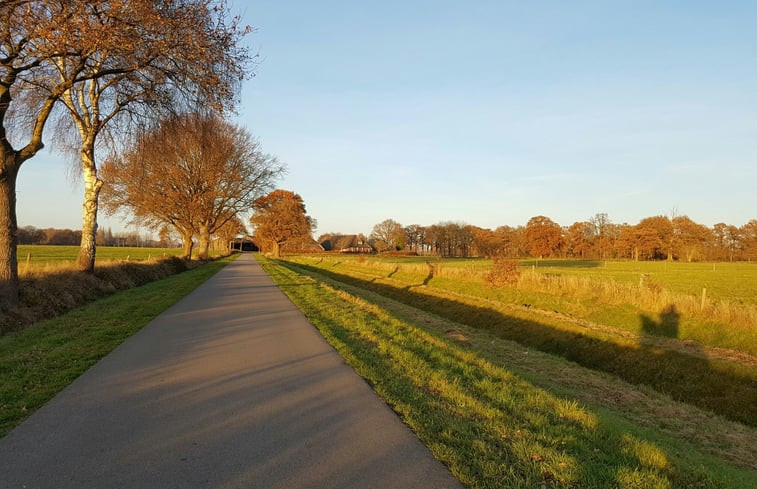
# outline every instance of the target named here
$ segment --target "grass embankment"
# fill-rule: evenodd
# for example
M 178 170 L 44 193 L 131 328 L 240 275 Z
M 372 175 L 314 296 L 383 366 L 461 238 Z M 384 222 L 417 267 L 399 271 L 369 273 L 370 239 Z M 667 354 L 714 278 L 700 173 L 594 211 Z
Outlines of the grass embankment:
M 163 311 L 190 292 L 234 259 L 236 255 L 205 264 L 195 269 L 135 288 L 120 292 L 53 319 L 42 322 L 26 329 L 0 337 L 0 436 L 4 435 L 105 355 Z
M 751 487 L 757 479 L 757 433 L 749 427 L 707 416 L 694 408 L 679 405 L 655 393 L 644 393 L 606 375 L 592 372 L 558 358 L 530 350 L 486 332 L 448 321 L 360 287 L 330 278 L 323 271 L 287 262 L 261 260 L 266 270 L 354 369 L 363 376 L 463 483 L 474 488 L 580 487 L 585 488 L 664 488 L 677 487 L 724 488 Z M 623 410 L 608 406 L 608 397 L 621 396 L 628 405 Z M 670 421 L 668 429 L 659 426 L 661 418 Z M 646 408 L 656 406 L 658 414 L 648 413 Z M 578 395 L 597 399 L 577 401 Z
M 98 256 L 94 274 L 81 273 L 74 263 L 79 249 L 75 246 L 32 246 L 19 247 L 19 258 L 26 252 L 29 260 L 24 257 L 19 265 L 20 279 L 20 305 L 10 310 L 0 310 L 0 334 L 18 330 L 32 323 L 59 315 L 67 311 L 111 294 L 118 290 L 123 290 L 161 279 L 199 265 L 196 261 L 190 262 L 177 258 L 182 250 L 172 249 L 108 247 L 98 247 Z
M 395 278 L 409 284 L 428 283 L 429 265 L 433 267 L 433 286 L 489 298 L 508 303 L 528 304 L 541 309 L 554 310 L 636 333 L 660 335 L 696 341 L 706 345 L 741 350 L 757 356 L 757 265 L 744 263 L 720 263 L 716 264 L 649 262 L 604 262 L 557 260 L 521 262 L 520 274 L 511 286 L 494 289 L 487 286 L 486 276 L 492 267 L 492 260 L 474 259 L 436 259 L 428 257 L 377 257 L 329 256 L 322 261 L 326 264 L 347 268 L 373 275 Z M 641 317 L 648 319 L 659 318 L 665 321 L 664 329 Z M 702 288 L 708 289 L 703 302 Z M 692 289 L 699 292 L 692 294 L 685 292 Z
M 521 305 L 522 295 L 513 300 L 508 294 L 523 294 L 517 289 L 492 289 L 481 283 L 436 276 L 422 280 L 422 276 L 404 267 L 396 267 L 388 273 L 375 263 L 362 263 L 358 261 L 332 261 L 310 256 L 294 257 L 300 268 L 361 289 L 367 290 L 436 315 L 548 353 L 555 354 L 589 368 L 610 373 L 636 385 L 647 385 L 674 398 L 706 409 L 734 420 L 753 425 L 757 424 L 757 364 L 754 357 L 738 352 L 728 352 L 653 334 L 658 331 L 679 326 L 642 315 L 640 319 L 644 329 L 640 335 L 630 334 L 625 330 L 577 319 L 572 315 Z M 576 303 L 563 300 L 555 309 L 559 311 Z

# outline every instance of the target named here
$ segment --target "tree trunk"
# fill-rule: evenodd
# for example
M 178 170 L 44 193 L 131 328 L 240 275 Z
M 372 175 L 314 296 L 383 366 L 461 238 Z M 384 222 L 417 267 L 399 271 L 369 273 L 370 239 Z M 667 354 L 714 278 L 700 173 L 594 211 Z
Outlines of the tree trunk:
M 19 289 L 17 255 L 17 228 L 16 205 L 16 183 L 19 164 L 15 164 L 15 154 L 9 155 L 5 154 L 5 163 L 0 169 L 0 308 L 16 307 L 19 303 Z
M 192 235 L 191 233 L 184 232 L 180 232 L 182 237 L 183 245 L 183 258 L 188 259 L 186 260 L 191 260 L 193 246 Z
M 275 258 L 280 258 L 281 254 L 280 253 L 280 245 L 277 241 L 273 241 L 272 246 L 272 256 Z
M 209 256 L 210 236 L 207 226 L 201 226 L 199 232 L 199 240 L 198 259 L 203 260 L 207 260 Z
M 94 157 L 94 147 L 85 149 L 81 153 L 81 160 L 84 179 L 84 197 L 82 215 L 82 232 L 80 248 L 77 260 L 77 265 L 80 271 L 92 273 L 94 270 L 96 251 L 97 217 L 99 199 L 99 195 L 103 182 L 97 178 L 97 172 Z

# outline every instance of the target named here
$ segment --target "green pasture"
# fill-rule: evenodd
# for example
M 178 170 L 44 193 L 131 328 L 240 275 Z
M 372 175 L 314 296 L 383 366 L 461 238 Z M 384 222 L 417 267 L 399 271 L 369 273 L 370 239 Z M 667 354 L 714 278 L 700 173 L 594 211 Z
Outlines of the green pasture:
M 442 290 L 427 295 L 417 291 L 435 288 L 400 284 L 401 270 L 390 278 L 360 260 L 306 256 L 293 261 L 276 261 L 260 258 L 264 268 L 346 360 L 403 419 L 462 483 L 470 488 L 678 488 L 750 488 L 757 479 L 754 462 L 755 430 L 687 406 L 645 387 L 637 389 L 606 374 L 594 372 L 557 356 L 549 355 L 510 340 L 491 327 L 480 327 L 495 315 L 482 316 L 486 303 L 461 304 L 461 297 Z M 572 332 L 563 339 L 581 336 Z M 585 344 L 602 342 L 599 338 Z M 535 326 L 528 333 L 539 332 Z
M 20 265 L 26 263 L 27 259 L 33 264 L 56 262 L 74 262 L 78 254 L 79 246 L 36 245 L 19 245 L 17 253 L 17 259 Z M 153 258 L 160 258 L 166 256 L 179 256 L 183 253 L 181 248 L 155 248 L 133 247 L 115 247 L 97 246 L 97 258 L 101 260 L 145 260 Z
M 519 262 L 521 267 L 547 273 L 595 278 L 635 284 L 641 281 L 656 283 L 672 292 L 700 296 L 706 287 L 706 296 L 710 298 L 745 304 L 757 304 L 757 263 L 734 262 L 696 263 L 658 261 L 654 262 L 574 260 L 528 260 Z
M 558 355 L 589 368 L 616 375 L 634 384 L 650 386 L 675 398 L 713 411 L 732 419 L 751 424 L 757 415 L 757 406 L 753 403 L 757 390 L 755 368 L 717 354 L 711 347 L 732 349 L 735 353 L 757 354 L 757 334 L 752 323 L 720 323 L 695 316 L 680 304 L 671 315 L 646 312 L 622 297 L 616 303 L 612 297 L 586 295 L 580 290 L 565 289 L 546 291 L 513 287 L 492 287 L 483 282 L 481 274 L 449 270 L 447 261 L 435 264 L 433 275 L 424 266 L 388 264 L 370 258 L 344 259 L 338 256 L 301 255 L 290 257 L 288 262 L 301 270 L 369 291 L 439 316 L 545 352 Z M 635 287 L 618 289 L 618 295 L 629 292 Z
M 642 279 L 645 283 L 654 283 L 672 292 L 700 297 L 704 287 L 708 298 L 727 301 L 739 304 L 757 304 L 757 263 L 734 262 L 696 263 L 657 261 L 597 260 L 582 260 L 554 259 L 552 260 L 519 260 L 520 269 L 555 275 L 595 278 L 601 280 L 612 280 L 622 283 L 639 284 Z M 484 273 L 492 266 L 492 260 L 477 258 L 440 258 L 432 256 L 381 256 L 329 255 L 329 259 L 344 262 L 357 261 L 374 262 L 399 265 L 406 264 L 423 265 L 427 262 L 447 268 L 453 268 L 476 273 Z
M 658 331 L 663 336 L 673 336 L 681 340 L 693 340 L 705 345 L 733 349 L 757 356 L 757 333 L 754 316 L 757 299 L 757 265 L 746 263 L 718 263 L 714 264 L 616 261 L 600 262 L 568 260 L 521 261 L 521 270 L 552 277 L 565 276 L 587 279 L 596 284 L 617 284 L 593 294 L 593 287 L 581 289 L 568 285 L 561 289 L 545 288 L 533 281 L 529 287 L 489 287 L 484 278 L 493 265 L 490 259 L 441 259 L 434 257 L 329 255 L 292 255 L 289 259 L 371 280 L 383 276 L 405 286 L 424 285 L 507 304 L 526 305 L 533 310 L 553 311 L 637 334 L 647 334 L 651 321 L 662 325 L 665 308 L 672 304 L 677 308 L 676 331 Z M 680 296 L 670 297 L 664 293 L 651 303 L 639 304 L 631 293 L 637 290 L 642 273 L 645 287 L 653 283 Z M 701 291 L 700 285 L 707 278 L 707 299 L 723 301 L 733 314 L 719 315 L 699 310 Z M 699 291 L 690 295 L 675 291 L 685 287 Z M 646 293 L 654 299 L 658 296 Z M 689 308 L 683 308 L 687 301 Z

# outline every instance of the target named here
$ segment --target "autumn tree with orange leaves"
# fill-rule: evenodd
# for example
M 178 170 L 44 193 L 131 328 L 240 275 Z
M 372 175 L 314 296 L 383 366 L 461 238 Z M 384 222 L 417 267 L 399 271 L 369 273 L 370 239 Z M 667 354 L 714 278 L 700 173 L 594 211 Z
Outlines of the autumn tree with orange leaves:
M 223 112 L 232 106 L 238 84 L 248 73 L 249 58 L 245 49 L 239 47 L 239 41 L 246 31 L 238 26 L 238 20 L 230 17 L 222 4 L 214 5 L 208 0 L 186 2 L 143 0 L 132 0 L 128 2 L 90 2 L 82 22 L 86 22 L 87 36 L 96 37 L 101 48 L 93 53 L 85 52 L 69 56 L 54 64 L 59 77 L 65 80 L 71 67 L 81 62 L 85 79 L 75 83 L 63 93 L 62 101 L 70 117 L 61 118 L 62 123 L 71 121 L 79 137 L 79 155 L 84 186 L 81 245 L 77 262 L 81 270 L 91 272 L 95 265 L 98 198 L 102 180 L 98 178 L 95 151 L 101 133 L 110 129 L 110 135 L 124 129 L 131 121 L 152 118 L 184 106 L 198 104 Z
M 267 195 L 257 198 L 252 205 L 254 213 L 251 219 L 251 223 L 255 229 L 254 235 L 259 244 L 271 250 L 272 256 L 280 257 L 281 249 L 286 243 L 309 238 L 316 224 L 315 220 L 307 215 L 304 201 L 300 195 L 290 191 L 278 189 Z
M 283 172 L 283 166 L 273 157 L 262 152 L 259 144 L 246 130 L 214 116 L 194 114 L 163 119 L 158 127 L 141 135 L 137 140 L 132 150 L 120 157 L 109 160 L 102 167 L 105 184 L 103 188 L 103 204 L 110 213 L 124 211 L 133 216 L 137 222 L 157 230 L 166 225 L 173 227 L 182 238 L 185 258 L 191 257 L 194 244 L 193 237 L 198 237 L 198 258 L 207 259 L 211 236 L 249 210 L 256 198 L 270 190 L 274 182 Z
M 545 216 L 535 216 L 529 220 L 524 230 L 524 236 L 531 254 L 533 256 L 541 258 L 546 255 L 550 255 L 557 250 L 562 238 L 562 231 L 561 227 L 549 218 Z
M 0 307 L 18 304 L 16 182 L 21 165 L 43 148 L 43 132 L 60 101 L 64 100 L 80 138 L 80 153 L 84 172 L 85 188 L 81 268 L 89 271 L 94 264 L 97 202 L 97 195 L 102 184 L 97 178 L 94 151 L 98 134 L 118 116 L 138 114 L 137 101 L 145 108 L 169 107 L 199 101 L 211 106 L 222 106 L 232 99 L 239 81 L 245 72 L 246 52 L 236 46 L 242 33 L 220 5 L 210 0 L 135 0 L 131 2 L 46 0 L 5 0 L 0 3 L 0 195 Z

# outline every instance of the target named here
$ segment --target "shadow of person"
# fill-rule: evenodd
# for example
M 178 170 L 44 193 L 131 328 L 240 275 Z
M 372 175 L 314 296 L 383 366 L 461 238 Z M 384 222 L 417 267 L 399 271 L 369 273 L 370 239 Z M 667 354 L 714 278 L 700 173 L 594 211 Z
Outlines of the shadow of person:
M 674 304 L 669 304 L 659 313 L 659 322 L 648 316 L 642 314 L 640 317 L 643 332 L 646 334 L 671 338 L 678 338 L 680 319 L 680 314 L 677 310 Z

